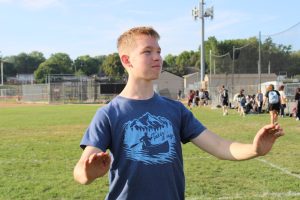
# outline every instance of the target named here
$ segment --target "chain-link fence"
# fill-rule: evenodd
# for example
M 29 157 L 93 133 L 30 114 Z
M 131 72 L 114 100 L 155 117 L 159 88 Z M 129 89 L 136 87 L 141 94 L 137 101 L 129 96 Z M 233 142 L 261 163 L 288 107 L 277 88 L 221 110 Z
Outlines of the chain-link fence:
M 227 88 L 225 87 L 228 91 L 229 100 L 232 104 L 234 97 L 237 93 L 243 89 L 245 95 L 252 95 L 250 96 L 256 95 L 259 90 L 260 90 L 264 93 L 266 92 L 266 88 L 268 85 L 240 85 Z M 288 104 L 292 104 L 295 100 L 295 93 L 297 88 L 300 88 L 300 83 L 287 83 L 282 85 L 284 85 L 284 90 L 288 100 Z M 220 87 L 208 87 L 209 94 L 209 98 L 210 98 L 209 102 L 212 107 L 214 107 L 218 105 L 221 105 L 220 98 Z M 187 95 L 190 90 L 199 90 L 200 86 L 196 83 L 194 84 L 190 84 L 188 88 L 185 89 L 185 94 Z M 279 88 L 274 88 L 277 89 Z
M 4 89 L 0 89 L 0 102 L 11 103 L 18 101 L 18 98 L 19 92 L 18 88 L 8 88 Z
M 95 82 L 95 81 L 86 80 L 84 81 L 70 81 L 54 83 L 42 84 L 32 84 L 15 86 L 9 89 L 0 89 L 0 102 L 11 102 L 42 103 L 105 103 L 112 99 L 113 97 L 121 92 L 125 85 L 126 84 L 112 84 Z
M 14 86 L 9 89 L 0 89 L 0 102 L 6 102 L 11 103 L 15 102 L 38 103 L 56 103 L 60 104 L 69 103 L 106 103 L 112 99 L 115 96 L 121 92 L 125 85 L 123 84 L 107 84 L 90 81 L 80 81 L 78 82 L 64 82 L 45 84 L 38 84 Z M 242 89 L 245 91 L 244 94 L 249 95 L 255 95 L 258 91 L 259 85 L 241 85 L 228 88 L 229 98 L 231 103 L 235 94 Z M 208 102 L 213 106 L 220 105 L 220 87 L 208 87 L 210 101 Z M 293 102 L 294 100 L 296 89 L 300 87 L 300 83 L 290 83 L 284 84 L 285 93 L 288 98 L 289 102 Z M 188 86 L 184 91 L 185 94 L 184 99 L 189 90 L 199 90 L 199 84 L 195 83 Z M 262 88 L 262 92 L 266 89 Z

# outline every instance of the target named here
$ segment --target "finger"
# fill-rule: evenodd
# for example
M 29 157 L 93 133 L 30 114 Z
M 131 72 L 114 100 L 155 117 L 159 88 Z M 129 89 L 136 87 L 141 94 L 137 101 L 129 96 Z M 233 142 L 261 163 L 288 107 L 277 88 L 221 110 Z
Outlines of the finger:
M 281 130 L 282 132 L 282 129 L 278 123 L 277 121 L 273 126 L 269 126 L 267 125 L 269 129 L 267 130 L 270 131 L 272 133 L 273 133 L 277 132 Z
M 101 156 L 103 162 L 106 163 L 110 163 L 110 157 L 109 153 L 105 152 L 103 152 Z
M 277 121 L 274 125 L 275 125 L 275 129 L 280 129 L 281 128 L 279 124 L 278 123 Z
M 108 153 L 106 152 L 99 152 L 101 153 L 97 153 L 96 155 L 98 158 L 102 158 L 103 159 L 109 157 Z
M 89 158 L 89 164 L 91 164 L 96 158 L 96 154 L 91 154 Z
M 101 153 L 97 153 L 95 156 L 94 160 L 98 160 L 104 163 L 104 164 L 109 163 L 110 163 L 110 157 L 108 153 L 106 152 L 99 152 Z
M 84 166 L 86 167 L 89 163 L 89 159 L 86 159 L 84 162 Z
M 283 129 L 278 125 L 279 126 L 273 127 L 275 128 L 270 131 L 274 134 L 278 132 L 279 132 L 283 133 Z
M 260 135 L 265 135 L 266 133 L 270 133 L 271 130 L 274 129 L 274 125 L 273 124 L 270 124 L 266 125 L 259 130 L 258 133 Z
M 267 125 L 266 125 L 262 128 L 267 131 L 271 130 L 275 128 L 275 124 L 269 124 Z
M 278 129 L 278 131 L 274 133 L 274 136 L 277 138 L 283 136 L 285 134 L 281 128 L 279 131 Z
M 98 155 L 105 156 L 109 155 L 108 154 L 108 152 L 101 152 L 99 153 L 98 154 Z

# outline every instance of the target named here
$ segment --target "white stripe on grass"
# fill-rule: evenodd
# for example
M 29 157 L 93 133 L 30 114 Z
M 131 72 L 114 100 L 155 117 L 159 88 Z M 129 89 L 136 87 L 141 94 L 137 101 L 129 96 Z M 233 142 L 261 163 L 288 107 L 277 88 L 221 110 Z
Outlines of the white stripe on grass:
M 236 194 L 232 196 L 216 197 L 212 198 L 203 196 L 197 197 L 187 197 L 186 200 L 203 200 L 201 199 L 210 200 L 216 199 L 220 200 L 235 199 L 246 199 L 250 197 L 259 198 L 276 198 L 293 197 L 300 197 L 300 192 L 295 192 L 289 191 L 287 192 L 283 192 L 279 193 L 273 192 L 263 192 L 265 193 L 251 195 L 251 196 L 243 194 Z
M 250 196 L 250 197 L 261 198 L 275 198 L 292 197 L 298 197 L 300 196 L 300 192 L 294 192 L 288 191 L 290 192 L 283 192 L 279 193 L 273 192 L 265 192 L 261 194 L 255 194 Z M 220 200 L 233 199 L 245 199 L 249 198 L 249 196 L 241 195 L 235 195 L 237 196 L 229 197 L 224 197 L 216 198 Z
M 296 174 L 293 173 L 286 169 L 272 163 L 266 160 L 260 158 L 256 158 L 256 160 L 260 160 L 259 161 L 269 165 L 270 166 L 281 171 L 286 174 L 297 178 L 300 179 L 300 175 Z

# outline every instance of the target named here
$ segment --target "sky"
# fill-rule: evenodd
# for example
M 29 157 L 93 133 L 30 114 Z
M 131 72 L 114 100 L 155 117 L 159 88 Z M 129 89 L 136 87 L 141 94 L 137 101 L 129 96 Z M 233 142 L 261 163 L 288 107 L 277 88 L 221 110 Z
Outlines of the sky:
M 152 26 L 158 31 L 161 37 L 160 42 L 163 57 L 168 54 L 177 55 L 184 51 L 197 51 L 201 42 L 201 19 L 193 20 L 192 10 L 195 6 L 199 6 L 200 0 L 153 0 L 149 1 L 137 0 L 0 0 L 0 56 L 6 56 L 17 55 L 22 52 L 29 53 L 33 51 L 41 51 L 47 59 L 52 54 L 61 52 L 66 53 L 73 59 L 83 55 L 97 56 L 106 55 L 117 52 L 116 41 L 119 35 L 130 28 L 137 26 Z M 212 36 L 216 37 L 218 41 L 234 39 L 245 39 L 251 37 L 258 37 L 260 31 L 262 35 L 272 35 L 286 30 L 300 22 L 300 1 L 296 0 L 275 1 L 271 0 L 205 0 L 205 9 L 214 7 L 214 19 L 205 18 L 205 39 Z M 289 37 L 295 40 L 299 40 L 300 32 L 297 36 Z

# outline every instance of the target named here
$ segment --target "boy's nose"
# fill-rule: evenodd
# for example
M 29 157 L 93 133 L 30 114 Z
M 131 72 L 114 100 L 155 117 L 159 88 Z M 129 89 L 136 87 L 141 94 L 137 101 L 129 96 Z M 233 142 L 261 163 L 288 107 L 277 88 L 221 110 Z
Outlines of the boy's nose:
M 162 60 L 162 58 L 160 54 L 157 53 L 155 54 L 153 59 L 156 60 Z

